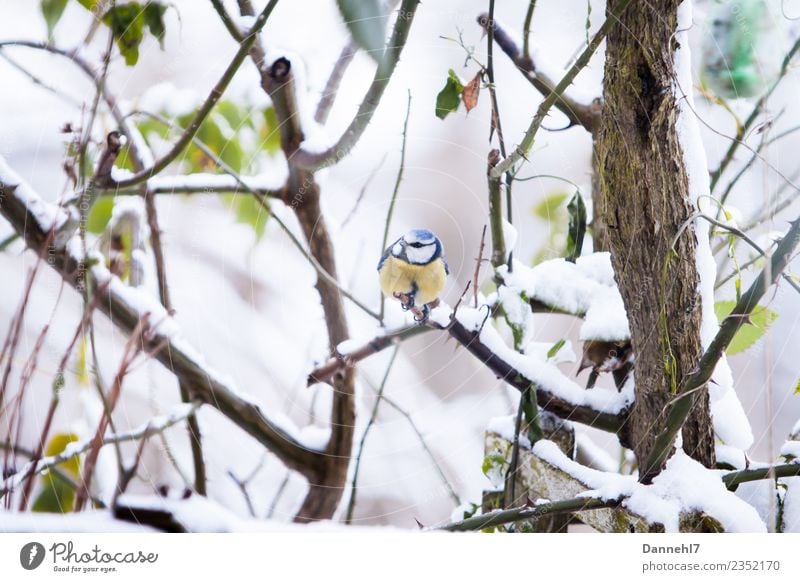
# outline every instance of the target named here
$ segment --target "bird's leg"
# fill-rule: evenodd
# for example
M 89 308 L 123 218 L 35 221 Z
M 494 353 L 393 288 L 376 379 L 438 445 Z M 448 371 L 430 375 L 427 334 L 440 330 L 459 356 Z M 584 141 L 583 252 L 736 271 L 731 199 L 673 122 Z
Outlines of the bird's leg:
M 430 313 L 430 308 L 429 304 L 424 304 L 421 309 L 417 307 L 413 307 L 412 310 L 415 315 L 415 322 L 419 323 L 423 323 L 427 321 Z
M 393 296 L 400 301 L 402 310 L 407 311 L 415 307 L 414 294 L 397 293 L 395 292 Z

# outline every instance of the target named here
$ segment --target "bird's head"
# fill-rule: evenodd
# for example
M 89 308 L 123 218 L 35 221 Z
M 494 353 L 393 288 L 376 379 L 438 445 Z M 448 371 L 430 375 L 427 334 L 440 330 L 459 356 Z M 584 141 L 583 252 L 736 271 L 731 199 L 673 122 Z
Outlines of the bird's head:
M 442 245 L 440 240 L 431 231 L 423 229 L 415 229 L 408 232 L 402 237 L 395 242 L 391 249 L 391 254 L 395 257 L 415 265 L 425 265 L 442 256 Z

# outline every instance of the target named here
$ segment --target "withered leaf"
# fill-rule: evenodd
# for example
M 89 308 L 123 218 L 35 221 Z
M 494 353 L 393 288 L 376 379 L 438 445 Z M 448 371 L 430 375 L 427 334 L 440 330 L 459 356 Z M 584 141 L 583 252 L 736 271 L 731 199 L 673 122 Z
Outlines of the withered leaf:
M 477 106 L 481 85 L 481 79 L 482 75 L 479 71 L 472 80 L 463 87 L 462 98 L 467 113 Z

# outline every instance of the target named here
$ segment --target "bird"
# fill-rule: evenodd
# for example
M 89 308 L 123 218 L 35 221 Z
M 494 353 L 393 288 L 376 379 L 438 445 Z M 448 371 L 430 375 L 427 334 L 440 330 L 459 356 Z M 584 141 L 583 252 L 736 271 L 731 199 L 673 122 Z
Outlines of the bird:
M 439 238 L 428 229 L 412 229 L 386 248 L 377 266 L 382 292 L 387 296 L 399 299 L 404 310 L 413 310 L 416 315 L 415 319 L 419 322 L 427 321 L 431 305 L 436 302 L 445 285 L 450 270 L 443 256 L 443 246 Z

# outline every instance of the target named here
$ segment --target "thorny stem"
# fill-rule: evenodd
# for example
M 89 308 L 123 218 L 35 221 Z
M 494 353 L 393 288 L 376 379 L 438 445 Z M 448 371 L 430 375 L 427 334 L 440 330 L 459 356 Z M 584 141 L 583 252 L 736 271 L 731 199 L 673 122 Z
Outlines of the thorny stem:
M 775 283 L 788 264 L 795 249 L 800 241 L 800 218 L 791 223 L 790 229 L 780 242 L 767 265 L 741 297 L 731 312 L 722 322 L 716 335 L 702 356 L 695 370 L 683 379 L 678 389 L 678 394 L 668 412 L 664 427 L 656 438 L 650 456 L 642 466 L 641 481 L 647 484 L 658 474 L 671 452 L 675 438 L 682 428 L 693 407 L 699 390 L 709 381 L 720 359 L 740 327 L 746 323 L 750 314 L 757 306 L 769 286 Z
M 523 507 L 494 511 L 430 529 L 448 531 L 475 531 L 515 522 L 540 518 L 544 516 L 616 507 L 620 505 L 620 500 L 614 499 L 607 500 L 589 497 L 580 497 L 572 499 L 542 504 L 531 507 Z

